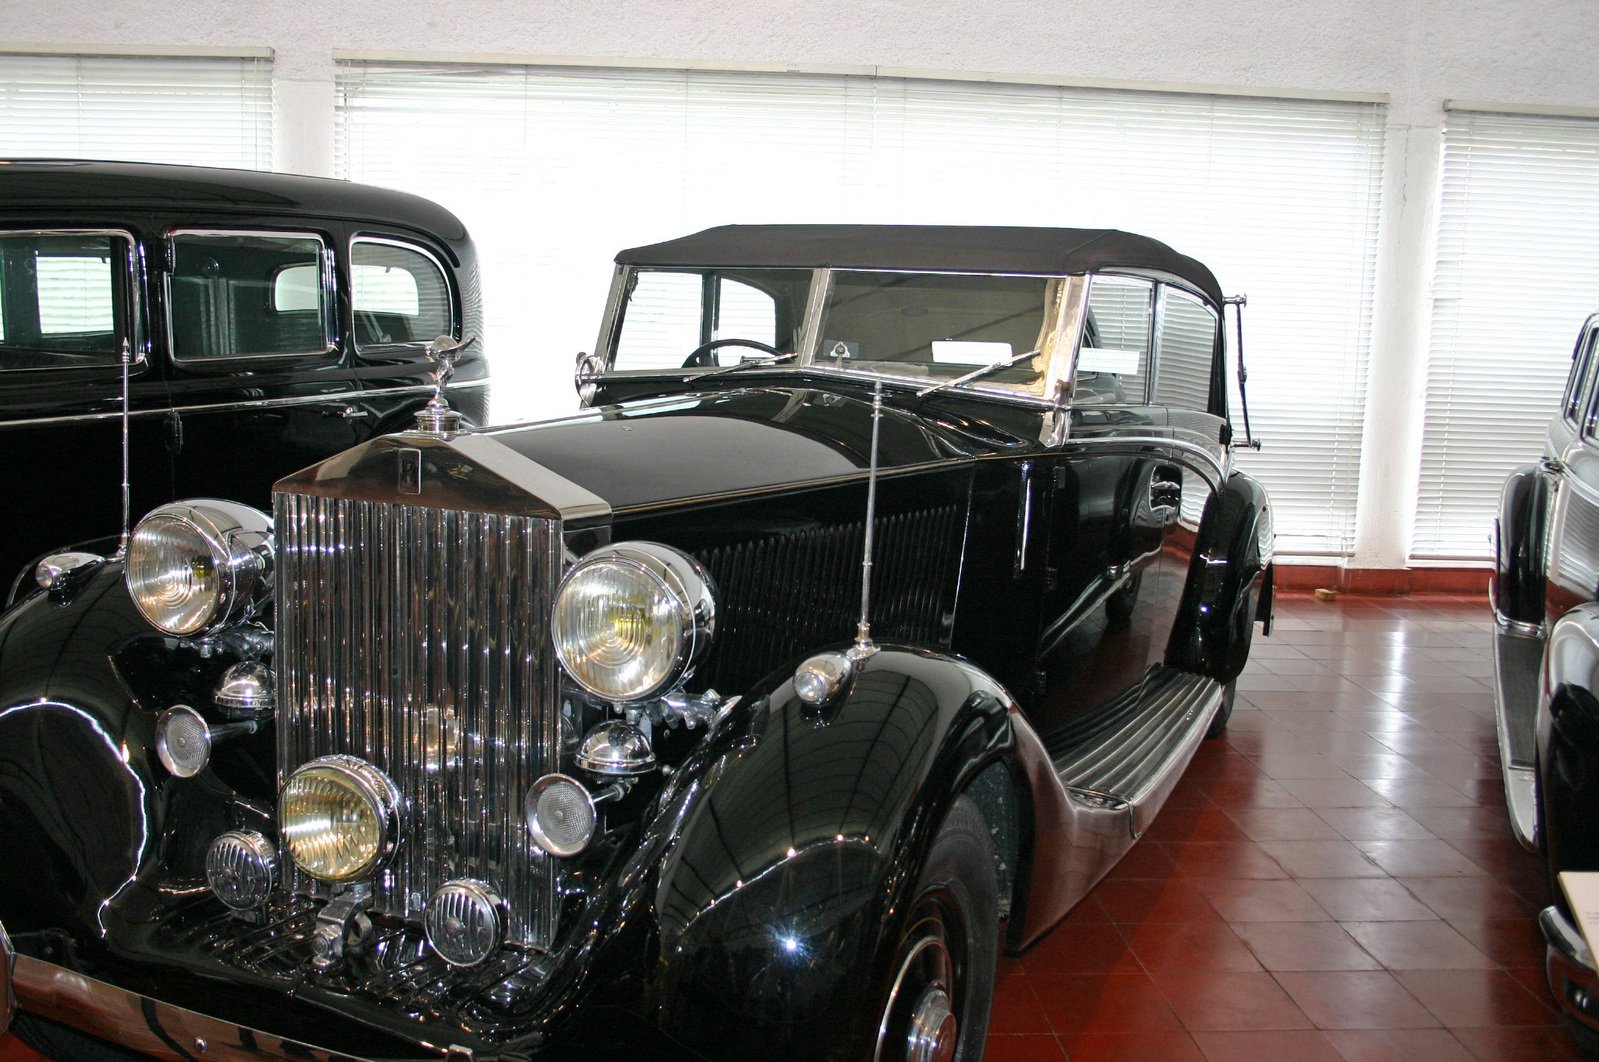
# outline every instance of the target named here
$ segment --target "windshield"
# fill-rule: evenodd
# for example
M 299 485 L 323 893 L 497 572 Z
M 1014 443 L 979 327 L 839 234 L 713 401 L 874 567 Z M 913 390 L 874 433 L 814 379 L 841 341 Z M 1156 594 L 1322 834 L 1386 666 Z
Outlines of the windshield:
M 971 376 L 972 382 L 1040 393 L 1047 354 L 1051 347 L 1062 284 L 1058 279 L 1030 276 L 931 274 L 836 271 L 821 321 L 816 364 L 899 376 L 926 377 L 931 384 Z
M 773 364 L 870 373 L 910 382 L 921 388 L 949 384 L 1010 390 L 1038 396 L 1046 391 L 1046 371 L 1062 326 L 1065 279 L 1040 276 L 722 267 L 718 268 L 643 268 L 626 275 L 618 312 L 610 371 L 653 373 L 687 370 L 725 371 L 742 365 Z M 812 299 L 812 284 L 819 277 L 827 278 L 826 298 Z M 817 320 L 806 320 L 820 303 Z

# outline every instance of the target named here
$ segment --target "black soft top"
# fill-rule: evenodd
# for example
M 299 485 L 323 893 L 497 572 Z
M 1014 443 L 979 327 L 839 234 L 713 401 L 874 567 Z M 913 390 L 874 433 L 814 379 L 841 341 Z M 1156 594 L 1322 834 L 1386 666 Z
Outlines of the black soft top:
M 1205 265 L 1151 238 L 1123 231 L 1030 227 L 909 225 L 733 225 L 716 227 L 670 241 L 624 250 L 615 257 L 618 264 L 663 266 L 842 268 L 1062 275 L 1122 268 L 1160 272 L 1180 278 L 1221 305 L 1223 297 L 1215 277 Z
M 466 239 L 465 226 L 449 211 L 431 200 L 402 192 L 333 179 L 247 170 L 130 162 L 69 159 L 0 159 L 0 207 L 13 214 L 32 209 L 69 211 L 166 210 L 208 210 L 231 213 L 269 214 L 286 213 L 381 222 L 431 233 L 453 245 Z

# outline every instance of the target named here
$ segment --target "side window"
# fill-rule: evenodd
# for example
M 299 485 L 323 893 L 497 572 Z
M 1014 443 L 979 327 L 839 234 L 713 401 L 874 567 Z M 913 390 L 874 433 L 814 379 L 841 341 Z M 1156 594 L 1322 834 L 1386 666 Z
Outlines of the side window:
M 330 349 L 330 303 L 323 272 L 325 245 L 319 236 L 302 234 L 179 232 L 171 236 L 175 264 L 168 282 L 169 319 L 175 360 L 194 362 L 234 358 L 323 353 Z
M 357 239 L 351 246 L 356 349 L 393 344 L 424 344 L 440 335 L 454 335 L 453 307 L 447 274 L 435 258 L 419 249 L 388 241 Z
M 1599 330 L 1590 330 L 1581 337 L 1574 353 L 1573 363 L 1567 383 L 1562 405 L 1564 419 L 1575 427 L 1591 380 L 1595 348 L 1599 343 Z
M 87 232 L 83 233 L 0 233 L 0 369 L 54 369 L 118 364 L 124 338 L 132 339 L 127 325 L 131 239 L 123 234 Z
M 719 339 L 750 339 L 772 346 L 780 346 L 777 302 L 773 295 L 751 283 L 713 273 L 640 270 L 628 295 L 612 369 L 622 371 L 671 370 L 681 368 L 686 358 L 704 342 Z M 731 362 L 755 352 L 733 347 L 723 362 Z
M 1199 411 L 1209 410 L 1211 374 L 1219 320 L 1213 310 L 1188 292 L 1165 286 L 1163 290 L 1163 300 L 1156 379 L 1156 405 Z
M 1137 278 L 1105 275 L 1091 277 L 1088 300 L 1088 321 L 1076 361 L 1073 391 L 1073 404 L 1143 404 L 1146 400 L 1154 283 Z

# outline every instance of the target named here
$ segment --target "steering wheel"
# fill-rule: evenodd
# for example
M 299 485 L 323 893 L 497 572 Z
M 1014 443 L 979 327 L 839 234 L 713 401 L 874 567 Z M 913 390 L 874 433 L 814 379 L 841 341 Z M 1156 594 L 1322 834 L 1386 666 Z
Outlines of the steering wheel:
M 763 342 L 744 338 L 730 337 L 710 341 L 695 348 L 682 364 L 682 368 L 709 367 L 720 365 L 720 360 L 715 356 L 715 352 L 724 346 L 743 346 L 762 351 L 773 357 L 783 357 L 783 352 L 772 346 Z

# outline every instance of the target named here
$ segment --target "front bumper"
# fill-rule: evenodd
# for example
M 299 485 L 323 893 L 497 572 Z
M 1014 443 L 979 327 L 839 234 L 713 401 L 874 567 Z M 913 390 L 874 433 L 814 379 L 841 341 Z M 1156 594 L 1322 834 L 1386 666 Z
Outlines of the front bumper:
M 145 997 L 35 958 L 16 955 L 11 977 L 16 1004 L 26 1011 L 156 1058 L 189 1061 L 197 1057 L 224 1060 L 275 1058 L 321 1061 L 348 1059 L 347 1055 L 238 1025 Z M 471 1050 L 442 1048 L 439 1057 L 471 1060 Z
M 1581 933 L 1556 906 L 1550 906 L 1540 913 L 1538 921 L 1547 942 L 1546 969 L 1548 983 L 1563 1013 L 1580 1024 L 1599 1033 L 1599 975 L 1593 954 Z

